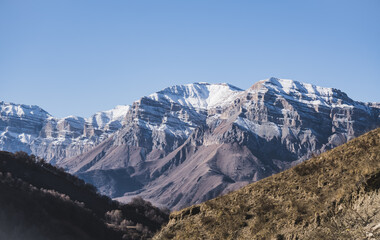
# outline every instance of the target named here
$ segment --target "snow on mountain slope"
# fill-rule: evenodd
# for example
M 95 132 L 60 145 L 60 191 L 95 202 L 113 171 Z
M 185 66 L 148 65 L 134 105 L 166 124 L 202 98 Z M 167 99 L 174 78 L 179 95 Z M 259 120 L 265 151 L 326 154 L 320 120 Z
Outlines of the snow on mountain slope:
M 170 87 L 156 93 L 150 95 L 147 97 L 159 102 L 167 101 L 192 108 L 201 109 L 208 109 L 217 107 L 221 107 L 225 105 L 230 103 L 235 98 L 237 94 L 243 90 L 231 85 L 225 83 L 219 84 L 214 84 L 204 83 L 199 83 L 190 84 L 182 85 L 178 85 Z
M 1 101 L 0 102 L 0 150 L 19 151 L 28 151 L 30 143 L 36 138 L 37 138 L 45 120 L 51 116 L 45 111 L 38 106 L 30 105 L 26 105 L 22 104 L 18 105 Z
M 87 119 L 88 123 L 90 123 L 92 126 L 100 128 L 105 128 L 108 124 L 108 127 L 114 127 L 118 126 L 119 129 L 123 124 L 124 118 L 130 107 L 129 105 L 118 105 L 113 109 L 105 111 L 95 113 L 94 115 Z
M 36 106 L 32 106 L 1 102 L 1 118 L 3 129 L 0 128 L 0 150 L 16 151 L 22 150 L 28 153 L 32 153 L 45 158 L 48 162 L 56 163 L 65 158 L 74 156 L 87 151 L 106 139 L 114 132 L 122 128 L 126 123 L 126 116 L 132 107 L 128 105 L 120 105 L 110 110 L 98 112 L 87 119 L 81 117 L 71 116 L 60 119 L 52 116 L 42 109 Z M 137 116 L 134 120 L 140 126 L 155 132 L 165 131 L 183 142 L 190 134 L 206 117 L 204 111 L 208 108 L 219 107 L 233 99 L 242 90 L 229 84 L 194 83 L 180 86 L 172 86 L 135 102 L 140 102 Z M 176 106 L 186 107 L 180 111 L 175 111 L 170 114 L 155 120 L 151 117 L 149 121 L 145 121 L 143 114 L 160 115 L 161 106 L 157 108 L 145 103 L 150 100 L 167 104 L 172 108 Z M 21 125 L 30 126 L 23 129 Z M 203 115 L 198 112 L 203 110 Z M 11 129 L 14 123 L 15 129 Z M 23 123 L 18 122 L 23 119 Z
M 128 137 L 118 138 L 117 143 L 126 143 L 134 145 L 142 145 L 148 149 L 156 149 L 168 151 L 172 151 L 187 139 L 194 129 L 205 124 L 209 113 L 214 108 L 221 108 L 229 104 L 242 90 L 230 85 L 226 84 L 193 83 L 184 85 L 170 87 L 156 93 L 143 97 L 132 104 L 131 108 L 126 117 L 126 125 L 118 136 L 133 134 L 136 134 L 136 129 L 143 129 L 150 137 L 144 139 L 149 142 L 147 146 L 145 143 L 137 143 L 135 137 Z M 156 139 L 150 142 L 151 137 Z M 167 144 L 168 140 L 170 144 Z
M 334 107 L 338 105 L 343 106 L 352 106 L 356 103 L 351 99 L 344 93 L 337 89 L 317 86 L 311 84 L 298 82 L 293 80 L 287 79 L 280 79 L 271 77 L 273 78 L 265 80 L 260 81 L 256 84 L 263 84 L 267 88 L 278 94 L 278 95 L 288 99 L 295 98 L 300 102 L 307 104 L 314 105 L 324 106 L 329 107 Z M 360 108 L 361 104 L 355 104 Z
M 75 116 L 70 116 L 59 119 L 52 116 L 44 110 L 37 106 L 0 102 L 0 150 L 15 152 L 16 151 L 24 151 L 44 158 L 48 161 L 55 162 L 60 159 L 71 156 L 77 155 L 92 148 L 98 143 L 109 137 L 109 135 L 122 127 L 124 116 L 131 106 L 119 106 L 110 110 L 96 113 L 88 119 Z
M 40 120 L 50 116 L 48 113 L 39 107 L 34 105 L 27 105 L 23 104 L 17 105 L 10 103 L 5 103 L 7 102 L 0 101 L 0 111 L 3 117 L 4 116 L 24 118 L 30 117 L 32 119 L 38 119 Z

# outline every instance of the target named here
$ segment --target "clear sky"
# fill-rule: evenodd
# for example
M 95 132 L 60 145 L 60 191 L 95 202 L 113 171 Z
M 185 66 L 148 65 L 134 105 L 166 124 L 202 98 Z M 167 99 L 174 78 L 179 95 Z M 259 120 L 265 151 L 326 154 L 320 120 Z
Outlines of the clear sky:
M 380 0 L 374 0 L 288 0 L 263 0 L 195 1 L 139 0 L 134 1 L 56 0 L 0 0 L 0 101 L 39 105 L 53 115 L 59 117 L 70 115 L 87 117 L 98 111 L 110 109 L 119 104 L 130 104 L 141 97 L 162 89 L 168 86 L 196 82 L 208 82 L 212 83 L 227 82 L 245 90 L 257 81 L 269 77 L 288 78 L 317 85 L 341 89 L 353 99 L 363 101 L 380 101 Z

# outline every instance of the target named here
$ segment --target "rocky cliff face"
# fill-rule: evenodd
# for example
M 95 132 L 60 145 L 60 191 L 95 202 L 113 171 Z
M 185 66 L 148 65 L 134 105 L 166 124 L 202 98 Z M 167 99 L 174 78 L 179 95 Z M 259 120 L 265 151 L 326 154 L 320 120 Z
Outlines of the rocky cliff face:
M 131 197 L 139 195 L 159 205 L 163 205 L 175 209 L 204 201 L 286 169 L 312 156 L 337 146 L 380 125 L 380 104 L 355 102 L 344 93 L 336 89 L 319 87 L 290 80 L 271 78 L 257 83 L 245 91 L 227 84 L 213 84 L 199 83 L 172 87 L 143 98 L 133 103 L 126 115 L 125 126 L 93 149 L 79 156 L 59 160 L 57 164 L 80 176 L 98 187 L 102 192 L 122 201 L 128 201 Z
M 41 108 L 37 106 L 0 102 L 0 150 L 11 151 L 11 152 L 22 151 L 42 157 L 49 162 L 55 163 L 57 160 L 77 155 L 92 148 L 98 143 L 109 137 L 110 134 L 121 128 L 124 116 L 128 110 L 130 106 L 118 106 L 114 109 L 94 114 L 91 118 L 87 119 L 79 117 L 71 116 L 60 119 L 55 118 Z

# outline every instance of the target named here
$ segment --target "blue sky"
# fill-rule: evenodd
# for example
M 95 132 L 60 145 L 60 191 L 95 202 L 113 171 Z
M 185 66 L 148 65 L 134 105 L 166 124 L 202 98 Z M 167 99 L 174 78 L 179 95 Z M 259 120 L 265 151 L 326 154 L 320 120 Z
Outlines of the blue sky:
M 176 1 L 157 0 L 121 1 L 68 0 L 62 1 L 42 1 L 0 0 L 0 100 L 11 102 L 38 105 L 57 117 L 72 115 L 87 117 L 98 111 L 110 109 L 119 104 L 129 104 L 143 96 L 173 85 L 197 82 L 227 82 L 244 89 L 258 81 L 270 77 L 288 78 L 327 87 L 339 88 L 357 101 L 380 101 L 380 0 L 351 0 L 247 1 L 238 0 L 234 1 Z

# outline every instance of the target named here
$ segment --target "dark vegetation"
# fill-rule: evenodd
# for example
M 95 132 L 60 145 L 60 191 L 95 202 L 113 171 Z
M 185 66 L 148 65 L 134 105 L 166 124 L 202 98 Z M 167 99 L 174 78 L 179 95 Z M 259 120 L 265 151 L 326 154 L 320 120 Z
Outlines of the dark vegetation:
M 155 239 L 297 239 L 364 239 L 373 240 L 380 239 L 380 127 L 345 144 L 302 163 L 293 168 L 249 185 L 239 190 L 198 205 L 193 206 L 171 214 L 171 221 L 156 235 Z
M 0 239 L 53 239 L 57 240 L 64 239 L 145 239 L 149 238 L 168 221 L 168 212 L 155 207 L 150 203 L 140 198 L 133 199 L 131 203 L 122 204 L 98 193 L 95 187 L 86 183 L 82 180 L 59 169 L 34 156 L 29 156 L 23 152 L 18 152 L 14 154 L 7 152 L 0 152 Z

